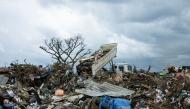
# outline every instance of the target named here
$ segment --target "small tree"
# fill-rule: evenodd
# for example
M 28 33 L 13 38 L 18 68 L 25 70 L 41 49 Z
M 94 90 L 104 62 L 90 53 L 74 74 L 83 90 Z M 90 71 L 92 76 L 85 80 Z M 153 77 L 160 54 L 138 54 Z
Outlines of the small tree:
M 85 50 L 86 44 L 84 42 L 84 38 L 80 35 L 76 35 L 76 36 L 66 39 L 62 40 L 59 38 L 54 38 L 54 37 L 49 40 L 49 42 L 46 38 L 45 42 L 45 46 L 47 47 L 41 46 L 40 47 L 40 48 L 51 55 L 53 59 L 57 60 L 58 62 L 63 64 L 65 65 L 69 64 L 66 62 L 71 61 L 68 63 L 71 63 L 71 68 L 73 68 L 75 63 L 76 63 L 75 59 L 79 56 L 82 57 L 86 55 L 91 53 L 91 50 L 89 49 Z

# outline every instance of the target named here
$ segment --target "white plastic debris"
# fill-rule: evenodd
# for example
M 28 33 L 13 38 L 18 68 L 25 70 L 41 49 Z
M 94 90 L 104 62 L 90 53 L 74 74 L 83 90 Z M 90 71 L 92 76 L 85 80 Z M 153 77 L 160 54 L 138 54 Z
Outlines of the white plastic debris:
M 37 105 L 38 105 L 36 101 L 35 103 L 31 103 L 31 104 L 27 106 L 27 109 L 37 109 Z
M 65 98 L 62 96 L 53 96 L 52 98 L 53 102 L 55 102 L 63 100 Z
M 190 97 L 188 97 L 184 99 L 184 101 L 186 105 L 190 105 Z
M 79 99 L 83 97 L 85 95 L 81 94 L 79 95 L 77 95 L 68 97 L 68 100 L 73 102 L 74 101 L 77 99 Z
M 156 98 L 154 99 L 154 103 L 158 103 L 163 101 L 161 96 L 158 94 L 156 94 Z
M 71 104 L 73 103 L 67 102 L 66 102 L 62 105 L 67 106 Z
M 13 98 L 14 94 L 12 90 L 7 90 L 7 92 L 11 98 L 12 96 Z
M 16 96 L 14 96 L 14 100 L 19 103 L 21 103 L 23 101 L 20 97 Z

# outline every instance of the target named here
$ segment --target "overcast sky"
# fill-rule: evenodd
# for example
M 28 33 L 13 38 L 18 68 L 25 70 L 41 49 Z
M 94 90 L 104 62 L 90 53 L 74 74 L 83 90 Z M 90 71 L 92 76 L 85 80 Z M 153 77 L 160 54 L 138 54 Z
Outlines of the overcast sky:
M 46 65 L 52 62 L 51 56 L 46 53 L 39 48 L 40 45 L 44 45 L 44 39 L 49 39 L 53 37 L 61 38 L 63 39 L 71 37 L 77 34 L 82 34 L 89 49 L 97 50 L 101 44 L 114 43 L 118 43 L 118 49 L 117 56 L 113 61 L 120 62 L 125 62 L 136 65 L 138 69 L 147 69 L 150 64 L 152 66 L 151 71 L 159 71 L 164 69 L 167 64 L 177 66 L 190 65 L 190 46 L 189 48 L 190 40 L 190 0 L 115 0 L 42 0 L 0 0 L 0 66 L 8 65 L 13 61 L 17 60 L 21 63 L 24 63 L 24 59 L 29 63 L 36 65 L 43 64 L 41 65 Z

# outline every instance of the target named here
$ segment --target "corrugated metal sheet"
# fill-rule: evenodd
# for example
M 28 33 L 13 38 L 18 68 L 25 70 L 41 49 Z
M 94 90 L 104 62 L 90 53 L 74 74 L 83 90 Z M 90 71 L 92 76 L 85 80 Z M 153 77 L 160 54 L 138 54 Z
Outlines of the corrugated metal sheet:
M 89 79 L 85 81 L 85 88 L 81 89 L 77 89 L 74 91 L 80 93 L 85 94 L 91 96 L 100 96 L 105 95 L 117 97 L 119 96 L 123 96 L 132 95 L 130 94 L 134 93 L 134 91 L 118 86 L 105 82 L 102 84 L 100 84 L 96 82 L 91 79 Z
M 0 75 L 0 85 L 2 85 L 6 84 L 9 78 L 4 76 L 5 75 Z

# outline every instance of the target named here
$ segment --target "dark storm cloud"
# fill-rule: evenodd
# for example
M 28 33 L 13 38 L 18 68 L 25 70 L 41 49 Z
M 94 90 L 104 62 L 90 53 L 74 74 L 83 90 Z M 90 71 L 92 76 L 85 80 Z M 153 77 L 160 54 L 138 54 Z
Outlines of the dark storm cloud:
M 23 59 L 20 54 L 24 54 L 24 57 L 31 57 L 28 61 L 37 59 L 36 60 L 45 62 L 47 58 L 39 57 L 40 50 L 34 50 L 40 47 L 38 46 L 43 44 L 42 39 L 51 37 L 72 36 L 79 33 L 83 35 L 89 44 L 91 49 L 97 50 L 102 43 L 108 43 L 112 38 L 112 42 L 117 42 L 119 46 L 118 49 L 118 56 L 115 60 L 120 63 L 124 61 L 131 64 L 135 64 L 139 68 L 147 69 L 150 64 L 153 70 L 162 70 L 165 66 L 169 64 L 177 66 L 186 65 L 190 65 L 190 52 L 189 48 L 190 32 L 190 7 L 189 9 L 190 0 L 179 1 L 181 0 L 159 0 L 155 1 L 151 0 L 133 0 L 129 1 L 125 0 L 55 0 L 37 0 L 39 1 L 27 2 L 14 2 L 14 3 L 3 1 L 0 2 L 0 36 L 5 36 L 0 38 L 1 39 L 0 46 L 0 52 L 3 57 L 10 56 L 12 61 L 16 57 L 20 57 L 22 61 Z M 31 55 L 30 51 L 35 53 Z M 12 53 L 15 57 L 11 57 Z M 6 43 L 10 41 L 10 44 Z M 50 58 L 46 55 L 50 60 Z
M 111 31 L 116 34 L 120 34 L 137 41 L 149 44 L 153 44 L 155 46 L 150 46 L 153 52 L 158 55 L 157 57 L 147 58 L 140 58 L 129 60 L 128 59 L 129 63 L 134 63 L 138 66 L 144 68 L 148 67 L 148 65 L 153 65 L 153 69 L 157 70 L 165 67 L 168 63 L 176 65 L 189 64 L 187 60 L 190 59 L 188 56 L 190 54 L 188 50 L 189 46 L 190 34 L 190 26 L 189 28 L 190 20 L 189 21 L 190 13 L 190 9 L 189 7 L 190 1 L 187 0 L 183 1 L 174 1 L 168 0 L 170 1 L 161 0 L 157 1 L 147 0 L 142 1 L 140 0 L 127 1 L 123 0 L 89 0 L 77 1 L 75 5 L 74 0 L 71 0 L 71 2 L 68 1 L 64 3 L 62 2 L 55 2 L 49 4 L 62 4 L 65 6 L 70 6 L 76 9 L 81 11 L 81 13 L 92 14 L 97 19 L 99 23 L 107 27 Z M 123 59 L 119 59 L 120 62 Z
M 50 0 L 39 0 L 39 2 L 41 5 L 47 7 L 45 6 L 58 5 L 63 5 L 64 3 L 64 5 L 68 2 L 72 2 L 73 4 L 78 3 L 107 3 L 114 4 L 112 3 L 116 4 L 115 3 L 117 4 L 122 3 L 126 3 L 126 0 L 79 0 L 81 1 L 75 0 L 52 0 L 54 1 Z
M 189 34 L 190 34 L 190 24 L 189 26 L 190 22 L 190 21 L 177 21 L 177 23 L 176 21 L 174 25 L 171 29 L 177 33 L 178 34 L 184 35 Z

